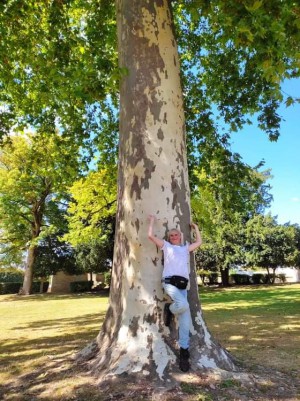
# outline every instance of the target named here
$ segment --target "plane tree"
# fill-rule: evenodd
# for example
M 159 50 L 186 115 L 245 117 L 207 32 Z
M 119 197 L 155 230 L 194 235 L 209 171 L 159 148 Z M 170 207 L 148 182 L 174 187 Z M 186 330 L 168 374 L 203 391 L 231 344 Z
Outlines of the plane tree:
M 79 170 L 79 161 L 78 148 L 70 143 L 66 146 L 67 140 L 57 136 L 38 135 L 34 133 L 12 134 L 0 150 L 0 222 L 1 252 L 8 254 L 12 253 L 20 255 L 20 251 L 26 254 L 26 259 L 23 285 L 20 291 L 21 294 L 27 295 L 31 293 L 34 265 L 38 247 L 38 241 L 43 237 L 60 230 L 62 225 L 61 212 L 65 208 L 64 201 L 67 188 L 77 175 Z

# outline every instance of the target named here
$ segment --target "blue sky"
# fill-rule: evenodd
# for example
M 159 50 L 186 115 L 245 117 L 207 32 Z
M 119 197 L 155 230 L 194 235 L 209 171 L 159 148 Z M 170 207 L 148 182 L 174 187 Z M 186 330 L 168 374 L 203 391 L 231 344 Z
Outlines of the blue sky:
M 279 113 L 285 121 L 282 121 L 281 128 L 281 134 L 277 142 L 270 142 L 266 134 L 259 130 L 254 124 L 244 129 L 240 132 L 232 136 L 232 150 L 240 154 L 244 162 L 253 167 L 264 158 L 265 163 L 264 168 L 270 169 L 273 177 L 269 182 L 272 188 L 270 191 L 274 198 L 269 211 L 273 216 L 277 216 L 278 223 L 283 224 L 287 222 L 296 223 L 300 224 L 300 103 L 287 108 L 284 104 L 280 107 Z M 300 97 L 300 80 L 293 80 L 284 83 L 283 89 L 285 93 L 298 98 Z

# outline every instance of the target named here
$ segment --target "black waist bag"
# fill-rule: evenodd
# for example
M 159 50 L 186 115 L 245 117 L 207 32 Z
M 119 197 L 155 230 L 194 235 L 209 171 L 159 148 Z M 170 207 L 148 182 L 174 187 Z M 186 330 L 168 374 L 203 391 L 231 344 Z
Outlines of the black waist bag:
M 179 289 L 186 289 L 188 283 L 188 279 L 185 279 L 187 278 L 181 276 L 177 276 L 175 275 L 170 277 L 170 283 Z

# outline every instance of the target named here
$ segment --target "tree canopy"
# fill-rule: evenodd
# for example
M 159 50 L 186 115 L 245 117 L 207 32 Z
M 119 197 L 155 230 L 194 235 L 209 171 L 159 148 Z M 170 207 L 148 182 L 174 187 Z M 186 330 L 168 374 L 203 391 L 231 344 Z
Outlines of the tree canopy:
M 210 150 L 217 144 L 226 144 L 231 131 L 239 130 L 249 121 L 249 115 L 256 114 L 260 128 L 273 140 L 279 136 L 280 117 L 277 113 L 278 104 L 285 99 L 287 106 L 296 100 L 281 92 L 281 82 L 285 79 L 299 76 L 300 8 L 295 1 L 227 1 L 186 0 L 172 2 L 181 62 L 190 153 L 197 158 L 200 153 L 203 160 L 210 160 Z M 118 81 L 120 76 L 127 73 L 118 68 L 116 42 L 116 12 L 114 3 L 107 0 L 81 1 L 11 1 L 2 2 L 0 6 L 1 43 L 0 48 L 1 65 L 0 74 L 1 134 L 7 133 L 13 124 L 28 124 L 53 130 L 57 124 L 66 135 L 85 142 L 100 136 L 110 122 L 111 132 L 115 132 L 114 118 L 104 119 L 101 112 L 107 110 L 112 118 L 113 107 L 118 101 Z M 191 156 L 190 165 L 195 160 Z M 114 144 L 106 139 L 106 143 Z
M 1 252 L 7 254 L 13 253 L 19 255 L 23 252 L 32 250 L 32 256 L 27 264 L 26 269 L 34 263 L 35 250 L 39 239 L 62 229 L 64 222 L 62 215 L 67 188 L 77 176 L 80 168 L 78 146 L 60 135 L 38 135 L 34 133 L 13 134 L 0 149 L 0 209 L 1 229 L 0 234 Z M 31 286 L 32 274 L 28 285 Z

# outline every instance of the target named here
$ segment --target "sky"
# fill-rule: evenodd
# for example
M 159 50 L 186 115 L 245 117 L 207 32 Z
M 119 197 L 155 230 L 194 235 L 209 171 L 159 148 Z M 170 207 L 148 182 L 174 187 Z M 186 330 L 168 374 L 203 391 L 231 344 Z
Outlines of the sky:
M 240 154 L 244 162 L 253 167 L 263 159 L 265 162 L 263 169 L 271 169 L 272 179 L 268 181 L 272 188 L 270 192 L 273 196 L 273 201 L 270 208 L 266 212 L 270 212 L 272 216 L 277 216 L 277 223 L 282 224 L 289 222 L 300 224 L 300 104 L 296 104 L 287 108 L 284 104 L 280 108 L 279 113 L 284 119 L 281 124 L 280 136 L 277 142 L 270 142 L 267 135 L 256 127 L 255 124 L 246 128 L 232 136 L 232 143 L 231 150 Z M 285 82 L 283 88 L 284 92 L 294 97 L 300 98 L 300 79 Z

